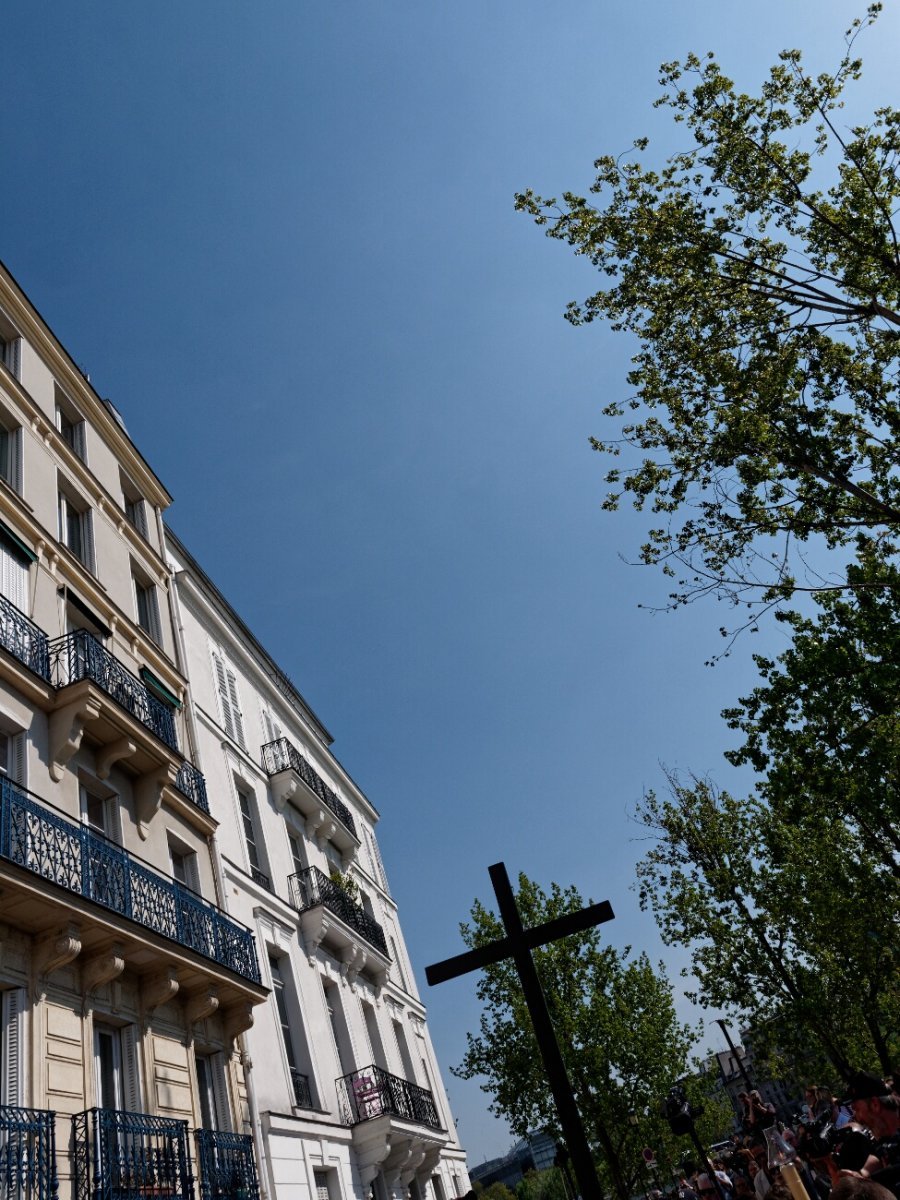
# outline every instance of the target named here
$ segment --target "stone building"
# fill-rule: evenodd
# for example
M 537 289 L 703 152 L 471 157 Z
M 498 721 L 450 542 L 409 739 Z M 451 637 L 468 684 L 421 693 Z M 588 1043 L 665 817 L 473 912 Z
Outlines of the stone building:
M 171 497 L 128 436 L 120 414 L 96 392 L 5 268 L 0 265 L 0 1175 L 3 1200 L 255 1200 L 261 1196 L 349 1198 L 431 1190 L 437 1200 L 468 1184 L 390 901 L 370 839 L 375 812 L 328 755 L 327 735 L 303 703 L 242 673 L 262 662 L 260 678 L 275 668 L 180 547 L 176 587 L 162 519 Z M 360 830 L 305 814 L 308 769 L 275 758 L 289 733 L 317 779 L 341 793 Z M 243 720 L 238 692 L 263 699 L 273 719 L 270 758 L 243 752 L 242 739 L 259 735 L 263 708 Z M 360 905 L 334 912 L 330 862 L 361 884 Z M 279 1061 L 307 1107 L 275 1093 L 276 1070 L 251 1071 L 249 1049 L 263 1062 Z M 350 1013 L 350 999 L 370 1006 L 386 1043 L 361 1056 L 364 1009 Z M 327 996 L 347 1023 L 337 1072 Z M 336 1089 L 334 1080 L 372 1065 L 373 1099 L 352 1082 Z M 385 942 L 373 946 L 364 903 L 384 916 Z M 395 1017 L 406 1038 L 407 1060 L 389 1039 Z M 201 648 L 214 633 L 220 653 L 202 659 Z M 238 782 L 249 783 L 249 825 Z M 312 904 L 315 885 L 328 894 Z

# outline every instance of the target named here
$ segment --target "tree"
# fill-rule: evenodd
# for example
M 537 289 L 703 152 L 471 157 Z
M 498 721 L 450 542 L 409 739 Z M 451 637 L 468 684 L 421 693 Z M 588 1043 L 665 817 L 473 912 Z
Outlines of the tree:
M 604 413 L 622 424 L 617 435 L 593 439 L 594 448 L 616 457 L 636 450 L 636 461 L 609 471 L 608 510 L 627 499 L 663 519 L 651 529 L 640 556 L 676 578 L 673 605 L 710 593 L 741 603 L 775 604 L 798 589 L 844 584 L 840 555 L 835 576 L 823 581 L 803 560 L 805 550 L 850 548 L 862 532 L 892 552 L 900 523 L 900 411 L 896 398 L 900 347 L 900 258 L 895 213 L 900 195 L 900 111 L 881 107 L 869 123 L 844 130 L 837 117 L 845 89 L 861 74 L 853 43 L 882 7 L 877 3 L 847 31 L 847 48 L 835 72 L 810 75 L 796 50 L 784 51 L 756 97 L 739 92 L 711 55 L 662 65 L 662 105 L 691 131 L 693 144 L 657 169 L 642 164 L 649 141 L 638 139 L 631 159 L 605 155 L 596 161 L 595 204 L 569 191 L 559 203 L 528 191 L 516 196 L 516 206 L 593 263 L 605 278 L 603 287 L 566 313 L 576 326 L 602 317 L 639 342 L 628 379 L 633 394 L 608 404 Z
M 561 1170 L 557 1167 L 552 1167 L 541 1171 L 534 1170 L 526 1172 L 524 1179 L 516 1186 L 516 1194 L 517 1200 L 568 1200 L 568 1194 Z
M 601 945 L 599 930 L 594 928 L 535 950 L 534 958 L 589 1140 L 596 1142 L 607 1182 L 623 1200 L 630 1196 L 639 1171 L 641 1146 L 663 1147 L 672 1140 L 658 1105 L 672 1084 L 688 1072 L 688 1053 L 694 1037 L 675 1015 L 672 991 L 661 965 L 654 966 L 647 957 Z M 560 1135 L 555 1112 L 514 964 L 506 959 L 482 971 L 476 993 L 484 1006 L 477 1035 L 469 1033 L 464 1061 L 454 1072 L 463 1078 L 484 1077 L 483 1089 L 492 1095 L 491 1110 L 507 1119 L 517 1136 L 539 1128 Z M 523 874 L 518 878 L 517 905 L 527 928 L 584 907 L 577 889 L 551 885 L 549 895 Z M 504 935 L 500 919 L 476 900 L 461 933 L 468 947 L 482 946 Z M 721 1110 L 711 1107 L 706 1118 L 711 1141 L 723 1126 Z M 627 1120 L 629 1112 L 642 1115 L 637 1126 Z

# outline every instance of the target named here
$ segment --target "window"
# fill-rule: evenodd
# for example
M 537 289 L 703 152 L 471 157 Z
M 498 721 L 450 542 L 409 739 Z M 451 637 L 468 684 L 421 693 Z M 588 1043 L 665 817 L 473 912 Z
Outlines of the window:
M 285 976 L 282 970 L 282 959 L 270 954 L 269 963 L 273 994 L 286 1059 L 290 1074 L 294 1106 L 304 1108 L 313 1108 L 308 1075 L 302 1069 L 309 1057 L 305 1052 L 303 1059 L 298 1056 L 298 1051 L 306 1052 L 305 1038 L 297 1016 L 296 1021 L 291 1019 L 297 1012 L 293 996 L 289 996 Z
M 17 546 L 10 537 L 0 530 L 0 593 L 21 611 L 26 612 L 28 608 L 28 586 L 30 561 L 26 557 L 24 551 Z
M 269 889 L 270 885 L 269 877 L 263 871 L 259 852 L 253 801 L 250 794 L 238 787 L 237 793 L 241 820 L 249 863 L 251 876 L 256 882 Z
M 63 439 L 80 459 L 86 462 L 86 424 L 84 419 L 69 399 L 57 390 L 56 419 L 57 428 Z
M 296 834 L 289 833 L 288 838 L 293 867 L 295 873 L 303 872 L 307 866 L 302 852 L 300 840 Z
M 0 776 L 5 776 L 15 783 L 25 786 L 26 782 L 26 736 L 24 732 L 17 732 L 11 733 L 0 730 Z
M 4 414 L 0 414 L 0 476 L 12 489 L 21 494 L 22 488 L 22 429 Z
M 261 706 L 261 714 L 266 744 L 276 741 L 282 737 L 282 731 L 280 725 L 271 713 L 265 706 Z
M 224 1055 L 220 1053 L 206 1055 L 196 1055 L 196 1061 L 201 1127 L 206 1130 L 231 1131 L 232 1125 L 230 1115 L 224 1061 Z
M 82 821 L 93 830 L 116 842 L 121 844 L 121 831 L 118 807 L 118 798 L 114 793 L 107 791 L 98 783 L 92 780 L 80 785 Z
M 127 476 L 121 473 L 120 478 L 123 495 L 123 507 L 127 521 L 146 539 L 148 535 L 148 525 L 147 504 L 143 497 L 135 486 Z
M 169 850 L 172 872 L 172 876 L 176 881 L 192 891 L 199 893 L 199 877 L 196 853 L 170 837 L 169 844 Z
M 330 1200 L 329 1181 L 329 1172 L 324 1170 L 314 1170 L 315 1200 Z
M 21 339 L 14 327 L 4 315 L 0 312 L 0 362 L 16 379 L 21 378 Z
M 212 655 L 216 685 L 221 709 L 222 723 L 227 735 L 239 744 L 242 749 L 246 749 L 242 715 L 240 706 L 235 673 L 218 652 L 214 651 Z
M 157 589 L 155 585 L 144 577 L 135 572 L 133 567 L 133 579 L 137 620 L 139 625 L 158 645 L 162 645 L 162 637 Z
M 137 1032 L 134 1026 L 115 1028 L 97 1023 L 94 1028 L 94 1068 L 96 1103 L 98 1108 L 141 1112 L 138 1072 Z
M 85 503 L 62 491 L 59 494 L 59 539 L 90 572 L 95 573 L 95 558 L 91 510 Z

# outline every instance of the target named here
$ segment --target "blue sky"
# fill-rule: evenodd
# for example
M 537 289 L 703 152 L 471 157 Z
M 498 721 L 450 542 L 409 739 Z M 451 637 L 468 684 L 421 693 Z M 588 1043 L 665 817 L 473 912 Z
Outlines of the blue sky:
M 828 0 L 536 4 L 495 0 L 451 4 L 211 0 L 34 4 L 7 0 L 1 40 L 4 168 L 0 254 L 95 386 L 123 412 L 131 434 L 176 498 L 169 521 L 335 733 L 335 751 L 382 812 L 381 842 L 459 1126 L 472 1163 L 505 1149 L 511 1139 L 476 1087 L 449 1076 L 478 1017 L 471 979 L 425 990 L 422 967 L 461 949 L 457 927 L 476 895 L 487 899 L 492 861 L 611 900 L 617 915 L 605 936 L 658 956 L 663 948 L 630 888 L 639 847 L 627 815 L 644 788 L 661 784 L 660 763 L 728 778 L 719 710 L 752 684 L 751 650 L 778 648 L 778 632 L 768 627 L 713 670 L 704 667 L 724 616 L 711 602 L 670 616 L 638 609 L 666 596 L 658 574 L 628 565 L 645 525 L 634 514 L 602 514 L 603 466 L 587 438 L 603 431 L 601 404 L 623 393 L 629 344 L 599 327 L 573 331 L 560 314 L 595 285 L 590 269 L 512 210 L 516 189 L 587 191 L 593 159 L 649 132 L 660 156 L 678 144 L 662 113 L 652 110 L 659 61 L 713 48 L 742 86 L 753 87 L 782 46 L 804 46 L 817 69 L 836 64 L 843 30 L 864 5 Z M 861 46 L 868 65 L 859 110 L 895 100 L 898 11 L 894 5 Z

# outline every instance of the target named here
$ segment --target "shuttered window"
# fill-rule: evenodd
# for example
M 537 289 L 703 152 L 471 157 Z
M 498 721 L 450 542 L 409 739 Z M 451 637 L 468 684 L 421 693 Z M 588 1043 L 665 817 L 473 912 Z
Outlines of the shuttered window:
M 162 639 L 157 588 L 152 584 L 146 584 L 135 578 L 134 583 L 138 624 L 143 628 L 158 645 L 162 644 Z
M 91 510 L 87 508 L 81 509 L 65 493 L 59 493 L 59 539 L 91 572 L 95 574 L 95 557 Z
M 246 750 L 243 722 L 235 674 L 218 652 L 213 651 L 212 656 L 217 690 L 219 698 L 223 726 L 228 736 L 237 742 L 242 748 Z
M 6 545 L 0 540 L 0 593 L 22 612 L 27 612 L 28 600 L 27 596 L 29 573 L 28 565 Z

